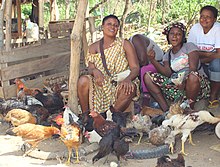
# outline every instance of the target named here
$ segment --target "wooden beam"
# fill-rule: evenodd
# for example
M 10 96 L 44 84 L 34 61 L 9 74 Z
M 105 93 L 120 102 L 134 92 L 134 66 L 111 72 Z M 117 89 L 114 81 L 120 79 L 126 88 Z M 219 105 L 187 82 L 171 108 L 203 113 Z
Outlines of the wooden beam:
M 18 32 L 19 38 L 22 37 L 22 25 L 21 22 L 22 24 L 21 17 L 21 1 L 20 0 L 16 0 L 17 14 L 17 22 Z
M 5 34 L 6 41 L 5 45 L 6 49 L 6 51 L 10 51 L 11 49 L 11 26 L 12 20 L 11 22 L 12 8 L 12 0 L 7 0 L 6 3 L 5 15 L 6 21 L 6 36 Z
M 40 39 L 43 39 L 44 35 L 44 0 L 40 0 L 38 1 L 39 7 L 39 15 L 38 13 L 39 19 L 38 21 L 39 25 L 39 35 Z

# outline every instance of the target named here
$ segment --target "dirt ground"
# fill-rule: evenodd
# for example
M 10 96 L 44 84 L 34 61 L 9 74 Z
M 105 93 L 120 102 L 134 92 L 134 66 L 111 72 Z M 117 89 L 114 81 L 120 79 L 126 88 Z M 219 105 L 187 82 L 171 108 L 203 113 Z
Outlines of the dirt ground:
M 44 160 L 27 156 L 28 157 L 22 157 L 23 153 L 20 148 L 23 143 L 21 138 L 7 135 L 5 135 L 5 131 L 8 127 L 6 125 L 0 124 L 0 167 L 48 167 L 61 167 L 65 166 L 65 158 L 54 157 L 54 159 Z M 193 134 L 193 140 L 196 145 L 194 146 L 190 145 L 187 141 L 185 144 L 185 151 L 189 154 L 183 158 L 185 158 L 186 166 L 199 167 L 207 166 L 212 167 L 220 167 L 220 151 L 213 150 L 211 147 L 219 148 L 217 149 L 220 150 L 220 141 L 213 132 L 206 131 L 204 132 L 197 132 Z M 74 159 L 72 159 L 72 164 L 69 166 L 80 167 L 85 167 L 89 166 L 100 167 L 106 167 L 110 166 L 110 162 L 116 162 L 116 158 L 114 155 L 110 155 L 107 163 L 103 164 L 105 159 L 105 157 L 94 164 L 92 164 L 92 158 L 96 152 L 94 152 L 81 158 L 80 164 L 74 164 Z M 58 152 L 67 152 L 65 145 L 58 139 L 48 139 L 40 144 L 38 148 L 45 152 L 50 152 L 55 155 L 57 151 Z M 129 159 L 126 161 L 122 161 L 121 166 L 134 167 L 132 166 L 141 167 L 156 167 L 157 158 L 152 159 L 142 159 L 144 160 Z M 147 138 L 146 136 L 138 147 L 135 140 L 130 146 L 131 149 L 145 149 L 149 148 L 149 143 L 147 143 Z M 175 158 L 180 150 L 181 146 L 179 137 L 177 137 L 176 148 L 176 153 L 168 156 Z M 219 108 L 210 110 L 216 115 L 220 115 L 220 106 Z M 203 102 L 197 105 L 198 109 L 205 105 Z M 89 144 L 84 143 L 82 147 L 87 147 Z

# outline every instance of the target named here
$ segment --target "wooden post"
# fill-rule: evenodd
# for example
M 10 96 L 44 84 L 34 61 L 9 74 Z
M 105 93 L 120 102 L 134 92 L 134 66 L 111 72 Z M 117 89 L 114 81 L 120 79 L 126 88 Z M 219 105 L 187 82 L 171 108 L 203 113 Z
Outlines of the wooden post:
M 42 39 L 43 39 L 44 35 L 44 0 L 40 0 L 38 1 L 39 5 L 39 15 L 38 13 L 39 19 L 38 21 L 39 25 L 39 38 Z
M 77 84 L 79 76 L 80 60 L 80 55 L 82 48 L 82 33 L 84 24 L 86 9 L 88 2 L 88 0 L 80 0 L 78 6 L 77 14 L 76 17 L 71 35 L 71 48 L 70 67 L 69 87 L 68 104 L 72 111 L 78 114 L 78 103 L 77 88 Z
M 3 30 L 4 20 L 4 16 L 5 4 L 5 0 L 2 0 L 2 4 L 0 10 L 0 49 L 1 51 L 4 47 L 4 34 Z
M 11 22 L 12 7 L 12 0 L 7 0 L 6 3 L 5 15 L 6 19 L 6 31 L 5 40 L 6 38 L 5 42 L 6 40 L 5 45 L 6 51 L 10 51 L 11 49 L 11 24 L 12 20 Z
M 16 0 L 17 14 L 17 20 L 18 34 L 19 38 L 22 37 L 22 31 L 21 16 L 21 1 L 20 0 Z

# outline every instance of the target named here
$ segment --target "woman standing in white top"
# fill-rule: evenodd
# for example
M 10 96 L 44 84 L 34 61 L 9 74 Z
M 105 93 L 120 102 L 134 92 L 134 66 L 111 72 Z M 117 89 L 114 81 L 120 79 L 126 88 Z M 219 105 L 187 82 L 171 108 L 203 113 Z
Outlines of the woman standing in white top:
M 196 44 L 200 49 L 200 54 L 199 54 L 201 61 L 201 62 L 205 64 L 203 65 L 204 69 L 207 73 L 211 82 L 211 90 L 209 102 L 209 108 L 215 108 L 219 106 L 218 94 L 220 90 L 220 23 L 216 22 L 218 14 L 218 10 L 214 7 L 209 5 L 202 8 L 201 7 L 200 14 L 199 23 L 195 24 L 191 29 L 189 33 L 188 40 L 188 42 L 192 42 Z

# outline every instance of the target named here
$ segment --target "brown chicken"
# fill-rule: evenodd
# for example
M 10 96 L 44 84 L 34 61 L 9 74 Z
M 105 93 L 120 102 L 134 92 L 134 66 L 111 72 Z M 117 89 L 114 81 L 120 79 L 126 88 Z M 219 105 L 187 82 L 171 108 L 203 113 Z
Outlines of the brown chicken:
M 37 89 L 36 89 L 33 94 L 34 97 L 42 103 L 45 108 L 49 111 L 49 113 L 53 114 L 61 111 L 61 109 L 62 111 L 64 106 L 63 99 L 63 98 L 59 92 L 57 92 L 50 94 L 46 94 L 48 95 L 42 94 L 44 93 Z
M 9 111 L 4 118 L 4 119 L 6 122 L 10 122 L 13 126 L 17 126 L 27 123 L 36 124 L 37 120 L 36 121 L 36 117 L 35 117 L 29 112 L 25 110 L 21 109 L 13 109 Z
M 157 159 L 157 166 L 155 167 L 185 167 L 185 162 L 184 158 L 182 154 L 178 154 L 178 157 L 176 159 L 172 159 L 168 156 L 163 156 Z
M 37 90 L 35 89 L 41 90 L 37 88 L 29 88 L 26 86 L 25 85 L 20 79 L 16 78 L 15 81 L 15 83 L 17 87 L 17 95 L 20 96 L 29 95 L 33 95 L 34 91 L 35 90 Z M 19 92 L 22 88 L 24 93 L 25 94 L 19 95 Z
M 76 159 L 75 163 L 79 163 L 79 159 L 78 148 L 81 142 L 81 130 L 79 124 L 77 124 L 77 116 L 75 117 L 76 119 L 74 119 L 74 116 L 70 116 L 74 113 L 69 113 L 70 111 L 68 107 L 67 107 L 64 112 L 63 115 L 63 119 L 61 115 L 58 115 L 56 118 L 56 123 L 59 125 L 61 125 L 61 133 L 60 137 L 62 141 L 66 146 L 68 150 L 68 158 L 66 164 L 69 165 L 70 165 L 70 160 L 72 152 L 73 147 L 74 148 L 76 153 Z
M 40 125 L 30 124 L 31 123 L 26 123 L 10 129 L 6 131 L 6 134 L 12 135 L 21 136 L 23 140 L 31 146 L 30 150 L 26 151 L 24 155 L 25 156 L 27 155 L 37 147 L 40 142 L 51 137 L 56 134 L 60 134 L 60 130 L 58 128 L 52 127 L 48 127 Z

